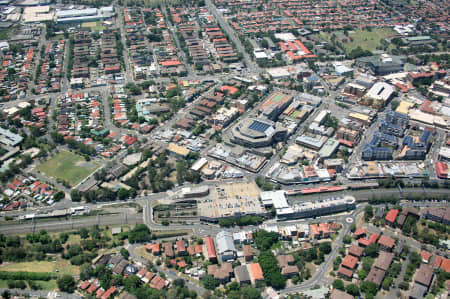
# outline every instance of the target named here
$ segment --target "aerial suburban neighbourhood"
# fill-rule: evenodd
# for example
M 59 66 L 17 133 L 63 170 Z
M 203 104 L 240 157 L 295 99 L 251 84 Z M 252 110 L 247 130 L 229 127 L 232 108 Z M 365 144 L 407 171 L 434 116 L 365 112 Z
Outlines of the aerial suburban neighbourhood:
M 127 299 L 169 298 L 322 299 L 420 299 L 447 299 L 450 291 L 450 1 L 435 0 L 349 0 L 329 1 L 307 0 L 133 0 L 0 0 L 0 298 Z

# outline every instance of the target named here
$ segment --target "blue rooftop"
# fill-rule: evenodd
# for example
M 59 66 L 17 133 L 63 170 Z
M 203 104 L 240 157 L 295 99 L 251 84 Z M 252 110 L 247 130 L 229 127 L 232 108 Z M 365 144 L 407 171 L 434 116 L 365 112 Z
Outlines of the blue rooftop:
M 268 124 L 264 123 L 255 120 L 249 127 L 249 129 L 251 129 L 257 131 L 261 133 L 263 133 L 271 126 Z

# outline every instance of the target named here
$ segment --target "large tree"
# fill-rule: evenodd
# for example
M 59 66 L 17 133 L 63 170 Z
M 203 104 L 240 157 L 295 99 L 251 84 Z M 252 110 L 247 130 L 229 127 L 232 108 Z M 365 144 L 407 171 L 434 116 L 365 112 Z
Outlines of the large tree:
M 126 290 L 129 291 L 136 290 L 141 284 L 140 280 L 137 276 L 133 275 L 127 277 L 123 280 L 123 284 Z
M 343 281 L 341 279 L 338 279 L 334 280 L 333 284 L 333 288 L 338 289 L 343 291 L 345 290 L 345 286 Z
M 201 280 L 205 288 L 210 290 L 214 290 L 219 284 L 217 280 L 212 276 L 208 274 L 201 279 Z
M 75 286 L 76 283 L 74 279 L 71 275 L 66 275 L 68 274 L 61 276 L 57 281 L 58 288 L 62 291 L 64 292 L 73 293 Z
M 346 286 L 346 292 L 353 296 L 358 296 L 360 295 L 360 291 L 359 287 L 355 284 L 350 284 Z

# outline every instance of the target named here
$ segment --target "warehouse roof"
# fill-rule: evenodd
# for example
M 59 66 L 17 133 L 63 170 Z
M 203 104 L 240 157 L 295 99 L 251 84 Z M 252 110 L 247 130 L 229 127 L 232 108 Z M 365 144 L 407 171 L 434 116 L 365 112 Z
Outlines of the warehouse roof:
M 218 233 L 216 237 L 217 247 L 219 254 L 221 254 L 228 251 L 236 251 L 233 240 L 232 233 L 228 231 L 222 231 Z

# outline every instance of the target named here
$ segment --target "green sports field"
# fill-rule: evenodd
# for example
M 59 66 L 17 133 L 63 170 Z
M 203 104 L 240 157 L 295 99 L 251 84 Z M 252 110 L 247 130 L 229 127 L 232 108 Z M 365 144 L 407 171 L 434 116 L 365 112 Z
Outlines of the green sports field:
M 349 31 L 348 36 L 354 40 L 352 41 L 348 40 L 344 35 L 343 31 L 336 31 L 331 33 L 323 32 L 320 33 L 320 39 L 330 42 L 331 40 L 331 35 L 334 33 L 336 36 L 338 41 L 340 41 L 342 45 L 345 49 L 346 53 L 348 53 L 359 46 L 364 50 L 374 51 L 377 47 L 382 45 L 381 40 L 390 37 L 396 33 L 390 28 L 375 28 L 370 31 L 366 30 L 361 30 Z
M 81 156 L 71 152 L 67 151 L 61 151 L 53 157 L 49 159 L 41 164 L 37 166 L 37 170 L 43 173 L 47 176 L 56 179 L 60 179 L 68 182 L 71 186 L 75 186 L 97 169 L 102 165 L 98 162 L 94 161 L 87 161 Z

